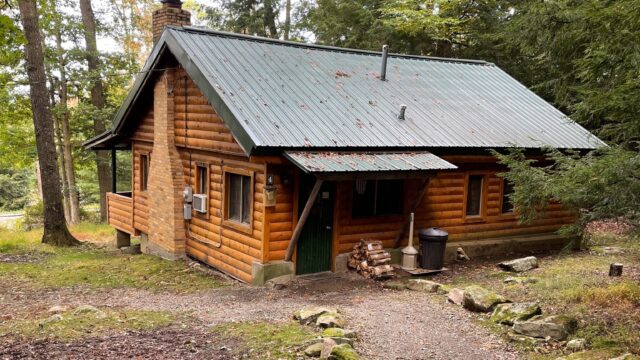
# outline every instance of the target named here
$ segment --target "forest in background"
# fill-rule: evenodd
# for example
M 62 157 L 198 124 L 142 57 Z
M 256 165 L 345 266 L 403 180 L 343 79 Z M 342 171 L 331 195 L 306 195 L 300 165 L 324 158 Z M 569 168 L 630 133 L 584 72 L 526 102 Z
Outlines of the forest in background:
M 593 180 L 603 186 L 577 189 L 591 194 L 575 200 L 576 189 L 571 193 L 546 186 L 544 195 L 589 210 L 604 203 L 602 217 L 621 216 L 638 219 L 640 172 L 638 149 L 640 133 L 640 3 L 635 0 L 517 0 L 510 1 L 494 0 L 238 0 L 206 1 L 187 0 L 183 6 L 191 12 L 194 25 L 247 34 L 353 48 L 380 50 L 382 44 L 388 44 L 392 52 L 447 57 L 481 59 L 493 62 L 612 146 L 616 151 L 613 155 L 588 157 L 606 162 L 573 161 L 571 156 L 554 154 L 559 159 L 564 156 L 564 167 L 544 169 L 543 174 L 521 173 L 510 178 L 516 183 L 516 206 L 543 206 L 541 192 L 520 181 L 537 175 L 541 184 L 552 183 L 552 176 L 563 177 L 569 168 L 579 173 L 556 180 L 559 189 L 566 189 L 578 179 Z M 67 221 L 76 222 L 82 216 L 81 209 L 97 209 L 100 200 L 98 164 L 108 167 L 108 158 L 83 149 L 80 144 L 106 128 L 151 49 L 151 13 L 160 4 L 152 0 L 109 0 L 100 2 L 87 0 L 38 0 L 38 7 L 45 58 L 46 81 L 54 125 L 56 147 Z M 0 211 L 12 211 L 39 204 L 37 159 L 27 74 L 24 63 L 25 40 L 16 1 L 6 0 L 0 14 L 0 184 Z M 118 163 L 118 190 L 129 190 L 129 161 L 124 153 Z M 87 18 L 82 6 L 93 5 L 95 16 L 94 36 L 98 46 L 94 51 L 87 41 Z M 517 169 L 518 153 L 502 160 Z M 598 172 L 604 167 L 618 170 L 601 177 Z M 620 199 L 605 195 L 616 192 Z

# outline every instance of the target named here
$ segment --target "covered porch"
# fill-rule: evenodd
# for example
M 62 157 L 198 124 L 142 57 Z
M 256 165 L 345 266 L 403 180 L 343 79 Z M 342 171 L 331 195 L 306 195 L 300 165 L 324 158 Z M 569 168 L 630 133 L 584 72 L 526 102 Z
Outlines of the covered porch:
M 406 236 L 411 213 L 416 211 L 425 196 L 430 180 L 438 171 L 455 170 L 456 166 L 426 151 L 396 152 L 344 152 L 288 151 L 283 155 L 300 170 L 299 186 L 297 200 L 298 217 L 284 260 L 293 262 L 296 275 L 325 271 L 339 271 L 346 268 L 346 255 L 361 238 L 383 239 L 386 248 L 398 248 Z

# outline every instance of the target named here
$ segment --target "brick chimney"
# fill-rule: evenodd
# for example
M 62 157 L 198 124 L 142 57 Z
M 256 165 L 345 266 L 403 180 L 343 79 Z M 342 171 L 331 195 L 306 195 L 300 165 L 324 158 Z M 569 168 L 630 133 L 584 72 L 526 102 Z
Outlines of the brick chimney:
M 191 13 L 181 8 L 183 3 L 179 0 L 161 0 L 162 8 L 154 11 L 152 17 L 153 39 L 154 45 L 159 39 L 166 26 L 187 26 L 191 25 Z

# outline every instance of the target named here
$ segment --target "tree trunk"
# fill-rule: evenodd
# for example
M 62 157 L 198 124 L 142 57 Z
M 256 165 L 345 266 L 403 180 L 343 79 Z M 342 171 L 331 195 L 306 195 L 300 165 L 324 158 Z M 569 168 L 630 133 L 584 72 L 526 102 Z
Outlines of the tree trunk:
M 291 21 L 291 0 L 286 0 L 285 11 L 285 20 L 283 30 L 283 36 L 284 40 L 289 40 L 290 35 Z
M 67 221 L 72 224 L 76 224 L 80 221 L 79 198 L 76 183 L 76 179 L 73 160 L 69 119 L 68 100 L 68 87 L 66 75 L 66 61 L 64 57 L 64 50 L 62 47 L 62 42 L 61 23 L 59 15 L 54 14 L 57 59 L 58 69 L 60 77 L 59 86 L 59 104 L 62 110 L 58 120 L 62 143 L 63 156 L 61 159 L 63 169 L 62 176 L 64 186 L 63 193 L 67 207 L 68 216 Z M 55 1 L 52 1 L 54 10 L 55 10 Z
M 44 243 L 61 246 L 78 245 L 79 241 L 72 236 L 68 230 L 65 220 L 62 205 L 62 198 L 60 184 L 60 175 L 58 171 L 54 139 L 52 118 L 48 101 L 44 63 L 44 56 L 39 28 L 36 0 L 18 0 L 22 26 L 26 41 L 25 49 L 27 73 L 30 85 L 30 93 L 38 157 L 41 174 L 44 210 L 44 231 L 42 241 Z
M 86 55 L 89 73 L 92 79 L 91 96 L 92 104 L 98 109 L 104 108 L 105 102 L 103 84 L 100 78 L 100 64 L 96 38 L 96 24 L 94 14 L 92 9 L 91 0 L 80 0 L 80 5 L 83 24 L 85 29 L 84 34 L 86 45 Z M 110 191 L 111 181 L 111 173 L 109 156 L 107 152 L 103 151 L 96 151 L 97 172 L 100 195 L 100 214 L 103 221 L 107 220 L 106 197 L 106 193 Z M 94 130 L 95 136 L 103 133 L 106 129 L 104 119 L 100 116 L 94 116 Z
M 268 31 L 270 38 L 278 38 L 278 33 L 275 21 L 276 19 L 276 15 L 274 9 L 272 0 L 265 0 L 264 3 L 265 12 L 264 19 L 264 24 Z
M 53 118 L 54 136 L 54 140 L 56 147 L 58 172 L 59 171 L 61 175 L 61 181 L 63 200 L 63 206 L 65 218 L 68 224 L 70 220 L 70 206 L 68 192 L 68 183 L 66 178 L 66 174 L 64 170 L 64 152 L 59 120 L 55 115 Z M 58 87 L 57 86 L 51 74 L 51 69 L 45 64 L 45 72 L 49 82 L 49 100 L 50 108 L 55 108 L 56 104 L 55 93 L 54 89 Z M 42 199 L 42 194 L 39 198 Z

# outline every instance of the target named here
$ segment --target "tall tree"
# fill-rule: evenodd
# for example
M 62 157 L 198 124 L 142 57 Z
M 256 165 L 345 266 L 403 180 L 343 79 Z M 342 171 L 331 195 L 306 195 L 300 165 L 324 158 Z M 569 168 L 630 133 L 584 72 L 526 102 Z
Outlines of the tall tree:
M 84 35 L 86 46 L 86 57 L 88 65 L 88 69 L 91 79 L 91 103 L 96 109 L 101 110 L 105 107 L 105 98 L 103 84 L 100 77 L 100 61 L 97 47 L 96 32 L 96 22 L 91 2 L 91 0 L 80 0 L 80 5 L 82 20 L 84 27 Z M 108 153 L 99 150 L 96 154 L 97 169 L 100 197 L 100 213 L 102 221 L 106 220 L 107 215 L 106 204 L 106 194 L 109 190 L 111 179 L 109 160 Z M 106 130 L 105 121 L 103 116 L 94 116 L 94 126 L 95 135 L 99 135 Z
M 60 179 L 57 165 L 53 129 L 53 124 L 48 99 L 41 34 L 39 29 L 37 5 L 35 0 L 18 0 L 21 21 L 26 41 L 25 49 L 26 67 L 29 84 L 34 125 L 36 137 L 36 145 L 43 189 L 44 219 L 44 231 L 42 241 L 44 243 L 60 246 L 68 246 L 75 245 L 80 242 L 72 236 L 68 230 L 64 216 Z
M 62 168 L 63 192 L 64 197 L 67 201 L 68 207 L 67 211 L 68 215 L 67 219 L 70 224 L 77 224 L 80 220 L 80 212 L 79 195 L 76 183 L 76 176 L 74 166 L 74 159 L 72 150 L 70 122 L 70 113 L 68 105 L 69 99 L 68 92 L 69 86 L 67 76 L 67 65 L 66 52 L 63 46 L 63 27 L 61 15 L 57 8 L 56 0 L 50 0 L 50 4 L 55 42 L 55 56 L 56 68 L 60 77 L 58 84 L 59 107 L 56 115 L 60 130 L 63 155 L 61 159 Z

